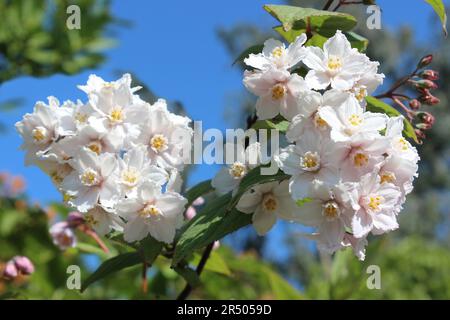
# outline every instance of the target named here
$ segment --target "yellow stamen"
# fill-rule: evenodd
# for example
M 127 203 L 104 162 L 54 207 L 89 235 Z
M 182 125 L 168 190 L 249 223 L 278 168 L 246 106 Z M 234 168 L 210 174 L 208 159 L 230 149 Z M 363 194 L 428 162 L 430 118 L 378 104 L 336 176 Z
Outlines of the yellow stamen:
M 313 152 L 309 151 L 304 154 L 300 161 L 300 165 L 304 170 L 309 171 L 315 171 L 319 169 L 320 165 L 320 158 L 317 152 Z
M 233 178 L 238 179 L 242 178 L 246 173 L 247 170 L 245 165 L 239 162 L 236 162 L 232 164 L 229 170 L 230 174 Z
M 369 159 L 367 155 L 362 153 L 356 153 L 354 156 L 354 164 L 356 167 L 360 167 L 364 166 L 368 164 Z
M 383 172 L 380 176 L 380 183 L 394 183 L 396 179 L 396 177 L 394 173 L 386 171 L 387 172 Z
M 340 210 L 338 204 L 334 201 L 329 201 L 325 203 L 324 202 L 322 213 L 324 217 L 328 220 L 333 220 L 340 216 Z
M 156 134 L 151 138 L 150 143 L 151 148 L 156 152 L 161 152 L 167 149 L 167 146 L 168 142 L 165 136 L 161 134 Z
M 360 116 L 356 114 L 352 114 L 348 119 L 349 123 L 353 126 L 358 126 L 362 124 L 362 118 Z
M 340 58 L 335 56 L 330 56 L 328 60 L 328 61 L 327 65 L 329 70 L 334 71 L 335 71 L 341 68 L 342 66 L 342 62 Z
M 280 84 L 276 84 L 272 89 L 272 98 L 275 100 L 279 100 L 284 97 L 286 90 L 284 86 L 285 85 Z
M 380 196 L 376 195 L 378 196 L 373 196 L 369 197 L 369 203 L 368 205 L 370 209 L 374 211 L 378 211 L 380 210 L 380 206 L 384 200 L 385 199 L 381 196 Z
M 273 49 L 272 54 L 274 57 L 279 58 L 283 55 L 284 51 L 284 48 L 282 47 L 275 47 L 277 48 Z
M 277 200 L 272 193 L 267 193 L 263 198 L 263 207 L 264 207 L 266 211 L 273 212 L 277 209 L 278 205 L 278 201 Z

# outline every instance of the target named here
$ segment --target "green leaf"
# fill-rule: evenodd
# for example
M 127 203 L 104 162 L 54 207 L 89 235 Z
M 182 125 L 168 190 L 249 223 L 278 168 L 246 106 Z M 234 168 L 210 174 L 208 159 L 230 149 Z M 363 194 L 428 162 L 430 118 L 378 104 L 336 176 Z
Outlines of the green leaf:
M 351 44 L 351 46 L 361 52 L 364 52 L 367 48 L 369 41 L 365 38 L 353 32 L 344 32 L 344 34 L 347 38 Z M 293 29 L 287 32 L 283 28 L 282 26 L 278 26 L 273 29 L 282 36 L 285 40 L 289 42 L 293 42 L 297 37 L 307 31 L 304 29 Z M 316 46 L 322 48 L 324 44 L 329 38 L 313 32 L 313 36 L 307 41 L 306 46 Z
M 161 251 L 163 247 L 163 243 L 159 241 L 158 241 L 149 235 L 144 239 L 140 241 L 140 249 L 144 258 L 146 263 L 149 265 L 153 264 L 154 260 L 157 258 Z
M 278 122 L 275 122 L 271 120 L 259 120 L 253 124 L 252 128 L 256 130 L 262 129 L 266 129 L 271 130 L 269 129 L 274 129 L 280 132 L 285 133 L 287 130 L 289 126 L 290 122 L 286 120 L 282 120 Z
M 200 280 L 199 276 L 196 272 L 196 271 L 186 266 L 182 267 L 175 267 L 174 270 L 176 272 L 185 279 L 187 283 L 189 283 L 190 286 L 194 288 L 198 286 L 200 284 Z
M 296 205 L 300 207 L 307 203 L 311 202 L 314 199 L 307 197 L 296 201 Z
M 308 25 L 310 30 L 315 33 L 318 33 L 327 37 L 333 36 L 337 30 L 348 31 L 356 27 L 357 21 L 353 16 L 344 13 L 318 10 L 310 8 L 304 8 L 292 6 L 280 5 L 267 5 L 263 8 L 279 21 L 282 23 L 283 30 L 287 32 L 293 29 L 301 29 L 306 30 Z
M 442 0 L 424 0 L 429 4 L 430 4 L 436 13 L 439 17 L 440 18 L 445 36 L 447 36 L 448 32 L 447 31 L 447 17 L 445 9 L 445 6 Z
M 214 249 L 211 253 L 209 258 L 205 266 L 205 270 L 206 270 L 217 273 L 227 276 L 231 276 L 232 274 L 226 262 L 222 256 L 221 257 L 220 253 L 215 250 Z M 196 254 L 193 259 L 192 264 L 197 265 L 199 262 L 201 258 L 199 254 Z
M 239 200 L 241 196 L 253 186 L 257 184 L 261 184 L 274 181 L 281 181 L 289 178 L 290 177 L 280 170 L 279 170 L 273 175 L 261 175 L 261 169 L 265 166 L 260 166 L 253 169 L 247 173 L 240 183 L 237 191 L 233 197 L 229 205 L 229 208 L 235 206 Z
M 80 251 L 84 253 L 94 254 L 99 256 L 103 258 L 107 258 L 109 255 L 103 251 L 103 250 L 98 247 L 91 244 L 82 242 L 78 242 L 76 246 L 76 248 Z
M 299 291 L 292 287 L 289 283 L 276 273 L 267 267 L 264 273 L 265 273 L 268 278 L 270 286 L 274 295 L 276 300 L 295 300 L 304 299 L 303 295 Z
M 235 60 L 232 65 L 234 65 L 237 63 L 242 62 L 251 54 L 257 54 L 262 52 L 264 45 L 260 44 L 256 45 L 254 45 L 250 47 L 240 54 Z
M 227 194 L 211 201 L 183 228 L 176 245 L 172 265 L 176 265 L 184 258 L 196 250 L 201 248 L 213 242 L 238 229 L 251 223 L 251 215 L 244 214 L 236 210 L 228 210 L 227 208 L 231 198 L 231 194 Z
M 214 189 L 211 184 L 211 180 L 208 180 L 201 182 L 196 185 L 188 190 L 187 191 L 185 195 L 188 201 L 186 208 L 190 206 L 196 199 L 214 190 Z
M 90 285 L 103 278 L 109 275 L 121 270 L 138 264 L 143 262 L 141 255 L 137 252 L 130 252 L 128 253 L 121 254 L 102 263 L 97 270 L 86 279 L 83 283 L 81 288 L 81 292 L 84 292 Z
M 372 112 L 383 113 L 391 117 L 395 117 L 403 115 L 397 110 L 391 106 L 387 104 L 382 101 L 370 96 L 366 97 L 367 105 L 367 110 Z M 405 119 L 404 122 L 404 126 L 403 135 L 413 140 L 417 143 L 420 143 L 415 133 L 414 127 L 412 126 L 410 122 Z

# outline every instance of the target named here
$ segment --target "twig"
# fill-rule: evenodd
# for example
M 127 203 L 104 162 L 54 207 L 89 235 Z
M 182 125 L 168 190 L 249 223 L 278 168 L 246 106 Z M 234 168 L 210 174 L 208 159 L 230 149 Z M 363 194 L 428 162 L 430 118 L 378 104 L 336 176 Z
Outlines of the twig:
M 145 262 L 143 263 L 142 276 L 142 290 L 143 294 L 147 294 L 148 290 L 147 272 L 148 266 L 147 262 Z
M 89 228 L 85 228 L 87 229 L 83 230 L 84 233 L 94 239 L 96 242 L 104 252 L 108 254 L 109 253 L 109 249 L 108 248 L 100 238 L 94 231 Z
M 196 272 L 198 276 L 200 276 L 209 257 L 213 248 L 215 242 L 211 242 L 206 248 L 203 253 L 200 261 L 196 269 Z M 181 292 L 177 298 L 177 300 L 184 300 L 188 297 L 191 292 L 193 288 L 192 287 L 188 282 L 185 287 L 182 292 Z
M 332 4 L 334 0 L 328 0 L 324 7 L 323 6 L 323 10 L 328 10 Z

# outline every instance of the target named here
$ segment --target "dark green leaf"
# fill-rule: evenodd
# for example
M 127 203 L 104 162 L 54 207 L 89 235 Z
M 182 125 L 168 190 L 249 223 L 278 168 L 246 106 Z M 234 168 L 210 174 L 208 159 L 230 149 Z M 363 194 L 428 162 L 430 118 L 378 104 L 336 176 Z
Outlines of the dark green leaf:
M 137 252 L 130 252 L 128 253 L 121 254 L 102 263 L 97 270 L 86 279 L 83 283 L 81 288 L 81 292 L 85 291 L 90 285 L 99 280 L 109 275 L 121 270 L 138 264 L 143 262 L 141 255 Z
M 367 105 L 367 110 L 372 112 L 383 113 L 391 117 L 401 116 L 400 112 L 391 106 L 387 104 L 382 101 L 370 96 L 366 97 Z M 403 135 L 414 140 L 417 144 L 419 142 L 414 129 L 410 122 L 405 119 L 404 122 L 404 126 Z
M 140 249 L 147 264 L 151 265 L 160 253 L 163 247 L 163 243 L 159 241 L 158 241 L 149 235 L 144 239 L 140 241 Z
M 194 288 L 198 286 L 200 284 L 200 280 L 199 276 L 196 272 L 196 271 L 186 266 L 182 267 L 175 267 L 174 270 L 176 272 L 183 277 L 190 286 Z
M 188 190 L 187 191 L 185 195 L 188 201 L 186 207 L 188 207 L 198 198 L 212 191 L 213 191 L 213 187 L 211 185 L 211 180 L 207 180 L 202 182 L 201 182 L 196 185 Z

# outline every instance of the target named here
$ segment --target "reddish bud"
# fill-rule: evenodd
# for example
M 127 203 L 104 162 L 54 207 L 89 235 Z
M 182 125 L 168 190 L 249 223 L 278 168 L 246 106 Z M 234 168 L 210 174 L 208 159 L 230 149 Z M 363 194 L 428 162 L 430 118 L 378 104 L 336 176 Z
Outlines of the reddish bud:
M 17 277 L 19 273 L 16 266 L 14 262 L 10 260 L 10 261 L 7 262 L 5 268 L 3 272 L 3 276 L 7 279 L 11 280 Z
M 34 271 L 34 266 L 32 262 L 27 257 L 23 256 L 17 256 L 13 258 L 14 263 L 18 271 L 19 270 L 22 274 L 26 275 L 29 275 L 33 273 Z
M 436 105 L 440 103 L 440 99 L 434 96 L 428 91 L 428 94 L 426 94 L 422 95 L 419 99 L 422 103 L 429 105 Z
M 421 106 L 421 104 L 419 100 L 417 99 L 413 99 L 409 101 L 409 105 L 412 110 L 418 110 Z
M 431 55 L 427 55 L 422 58 L 418 64 L 417 68 L 421 69 L 425 67 L 431 63 L 433 59 L 433 56 Z
M 69 226 L 69 227 L 74 228 L 78 227 L 79 225 L 84 224 L 85 220 L 84 221 L 84 216 L 80 213 L 76 211 L 73 211 L 69 213 L 67 218 L 67 222 Z
M 417 120 L 420 122 L 415 126 L 420 129 L 426 130 L 430 129 L 433 125 L 435 121 L 435 118 L 431 113 L 427 112 L 417 112 L 416 115 Z
M 434 81 L 439 79 L 439 74 L 438 72 L 433 70 L 428 69 L 423 71 L 418 75 L 420 76 L 418 77 L 422 77 L 421 78 L 429 80 Z
M 435 89 L 438 87 L 437 84 L 430 80 L 425 80 L 413 80 L 409 82 L 417 89 Z

